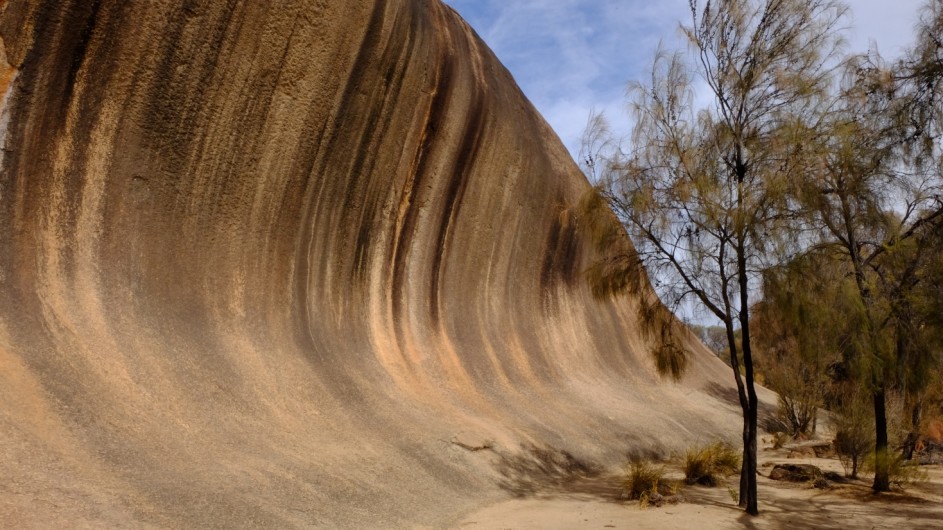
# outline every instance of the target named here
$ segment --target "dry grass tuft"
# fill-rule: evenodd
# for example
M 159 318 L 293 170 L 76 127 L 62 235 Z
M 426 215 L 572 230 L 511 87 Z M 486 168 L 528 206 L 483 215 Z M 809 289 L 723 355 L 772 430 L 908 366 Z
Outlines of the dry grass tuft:
M 685 482 L 689 484 L 699 484 L 713 487 L 717 485 L 727 476 L 739 472 L 741 463 L 739 453 L 731 446 L 721 441 L 707 446 L 690 450 L 686 455 L 684 464 Z
M 664 478 L 665 470 L 663 466 L 656 466 L 650 462 L 638 460 L 631 463 L 627 470 L 627 475 L 623 485 L 623 497 L 633 500 L 638 500 L 641 507 L 648 507 L 649 505 L 660 506 L 666 503 L 675 503 L 680 501 L 679 490 L 679 485 L 671 483 Z

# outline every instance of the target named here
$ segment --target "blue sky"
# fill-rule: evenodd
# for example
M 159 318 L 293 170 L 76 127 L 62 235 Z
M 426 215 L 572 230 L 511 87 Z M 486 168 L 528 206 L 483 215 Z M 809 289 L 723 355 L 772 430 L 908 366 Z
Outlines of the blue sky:
M 689 23 L 690 15 L 687 0 L 444 0 L 465 18 L 509 69 L 523 90 L 573 153 L 578 151 L 580 137 L 591 109 L 603 110 L 616 132 L 628 133 L 631 123 L 625 111 L 625 88 L 628 81 L 643 79 L 660 41 L 667 50 L 685 47 L 678 30 L 679 22 Z M 865 51 L 872 41 L 886 57 L 895 57 L 910 43 L 922 0 L 849 0 L 853 16 L 848 35 L 848 51 Z

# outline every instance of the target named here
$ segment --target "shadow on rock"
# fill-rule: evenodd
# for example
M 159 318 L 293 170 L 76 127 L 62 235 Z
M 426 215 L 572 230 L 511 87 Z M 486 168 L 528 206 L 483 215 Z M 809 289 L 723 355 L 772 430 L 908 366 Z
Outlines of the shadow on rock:
M 545 446 L 525 445 L 515 454 L 497 453 L 498 458 L 495 467 L 500 476 L 499 487 L 516 497 L 566 495 L 586 496 L 616 502 L 620 500 L 622 489 L 620 477 L 604 472 L 604 467 L 596 463 L 575 456 L 567 451 Z
M 719 384 L 716 382 L 712 382 L 707 385 L 705 390 L 709 394 L 739 409 L 740 405 L 738 392 L 736 388 Z M 759 409 L 758 413 L 759 417 L 759 425 L 765 425 L 771 421 L 775 420 L 777 413 L 776 407 L 761 400 L 759 403 Z

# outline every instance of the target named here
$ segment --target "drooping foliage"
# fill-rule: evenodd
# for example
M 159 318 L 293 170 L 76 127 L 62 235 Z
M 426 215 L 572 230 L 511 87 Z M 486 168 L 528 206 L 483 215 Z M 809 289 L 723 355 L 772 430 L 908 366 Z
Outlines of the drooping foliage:
M 758 400 L 755 392 L 750 319 L 751 296 L 759 281 L 758 271 L 779 259 L 790 242 L 789 184 L 798 168 L 793 162 L 800 145 L 795 132 L 811 127 L 830 84 L 831 68 L 838 43 L 836 30 L 845 8 L 830 0 L 725 0 L 701 4 L 691 0 L 691 25 L 682 27 L 691 45 L 692 56 L 659 52 L 654 61 L 650 81 L 632 86 L 635 125 L 631 147 L 600 151 L 599 144 L 608 138 L 599 133 L 599 120 L 590 120 L 596 127 L 588 132 L 585 164 L 599 185 L 585 203 L 584 214 L 597 220 L 599 207 L 608 205 L 631 238 L 635 251 L 618 244 L 612 225 L 589 224 L 605 257 L 590 272 L 590 279 L 599 294 L 617 294 L 638 285 L 641 267 L 646 269 L 662 299 L 671 309 L 689 298 L 725 326 L 728 353 L 744 418 L 740 503 L 748 513 L 756 514 L 756 443 Z M 692 96 L 695 78 L 706 82 L 712 101 L 698 109 Z M 669 370 L 681 363 L 658 363 Z M 672 351 L 665 358 L 676 358 L 684 352 Z

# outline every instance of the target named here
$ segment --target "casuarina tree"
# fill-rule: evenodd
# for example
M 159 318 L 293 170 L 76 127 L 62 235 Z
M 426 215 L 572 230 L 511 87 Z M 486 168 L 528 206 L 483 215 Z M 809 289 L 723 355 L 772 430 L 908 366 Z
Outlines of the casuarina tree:
M 691 55 L 660 53 L 655 58 L 650 81 L 632 87 L 635 126 L 630 146 L 609 151 L 605 157 L 588 145 L 597 182 L 595 192 L 584 202 L 585 213 L 610 207 L 631 238 L 635 251 L 613 251 L 614 235 L 600 223 L 592 223 L 605 256 L 589 275 L 600 294 L 614 294 L 637 285 L 638 270 L 644 268 L 653 280 L 657 291 L 669 308 L 690 299 L 724 325 L 729 358 L 743 415 L 743 456 L 739 503 L 749 514 L 758 514 L 756 480 L 758 398 L 755 389 L 750 315 L 751 295 L 756 289 L 760 271 L 789 247 L 786 236 L 795 233 L 793 216 L 789 212 L 789 186 L 799 161 L 796 131 L 812 127 L 829 86 L 837 45 L 837 26 L 846 8 L 831 0 L 725 0 L 700 3 L 690 0 L 691 24 L 682 27 L 690 43 Z

